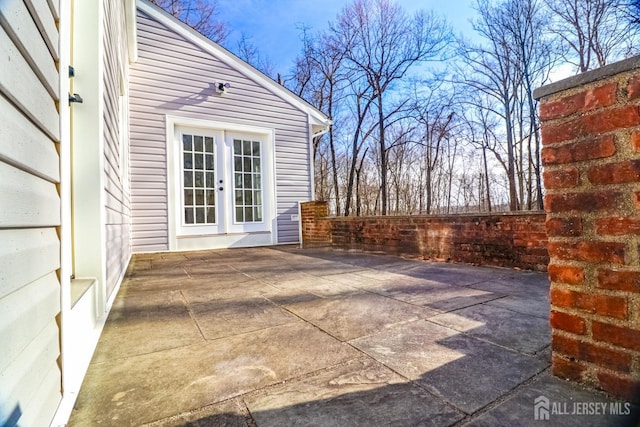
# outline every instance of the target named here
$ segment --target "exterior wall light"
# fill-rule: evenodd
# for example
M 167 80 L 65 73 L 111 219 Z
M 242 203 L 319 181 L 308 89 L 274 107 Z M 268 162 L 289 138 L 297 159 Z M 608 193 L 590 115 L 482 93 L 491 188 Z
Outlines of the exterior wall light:
M 226 93 L 227 89 L 228 89 L 232 86 L 231 85 L 230 83 L 217 83 L 216 86 L 216 91 L 218 94 L 222 94 Z

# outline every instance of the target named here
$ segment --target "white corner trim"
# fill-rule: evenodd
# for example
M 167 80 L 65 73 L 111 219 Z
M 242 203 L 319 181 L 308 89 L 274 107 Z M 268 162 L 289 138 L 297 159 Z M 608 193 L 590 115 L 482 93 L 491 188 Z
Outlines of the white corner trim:
M 175 202 L 176 198 L 174 185 L 172 181 L 176 178 L 172 175 L 175 168 L 175 156 L 170 151 L 170 141 L 173 141 L 174 137 L 174 132 L 176 124 L 179 123 L 179 118 L 167 115 L 165 119 L 165 139 L 164 143 L 165 149 L 166 171 L 167 205 L 168 243 L 168 250 L 173 251 L 177 249 L 176 234 L 176 213 Z
M 99 316 L 93 326 L 88 342 L 83 343 L 89 350 L 83 360 L 77 361 L 73 367 L 76 371 L 74 377 L 80 380 L 75 382 L 65 378 L 65 374 L 63 372 L 63 393 L 62 398 L 51 423 L 49 427 L 61 427 L 66 426 L 71 415 L 82 385 L 82 380 L 85 376 L 107 320 L 108 316 L 125 277 L 127 269 L 124 269 L 121 273 L 113 292 L 106 304 L 104 316 Z M 126 263 L 128 266 L 132 258 L 131 254 Z M 66 315 L 70 317 L 71 313 L 68 311 Z M 63 330 L 63 340 L 65 334 Z M 69 342 L 69 338 L 65 338 Z
M 313 155 L 313 138 L 314 140 L 313 128 L 311 124 L 309 124 L 308 135 L 308 145 L 307 149 L 308 155 L 308 162 L 309 184 L 309 200 L 311 201 L 315 200 L 315 167 Z
M 215 57 L 240 72 L 260 85 L 268 89 L 273 93 L 300 110 L 308 114 L 317 124 L 330 125 L 331 122 L 327 116 L 306 101 L 296 95 L 285 87 L 279 84 L 238 57 L 218 44 L 214 42 L 158 7 L 145 0 L 137 0 L 137 7 L 158 22 L 166 26 Z
M 136 2 L 137 0 L 126 0 L 124 4 L 125 12 L 126 38 L 127 40 L 129 63 L 133 63 L 137 61 L 138 57 L 137 38 Z

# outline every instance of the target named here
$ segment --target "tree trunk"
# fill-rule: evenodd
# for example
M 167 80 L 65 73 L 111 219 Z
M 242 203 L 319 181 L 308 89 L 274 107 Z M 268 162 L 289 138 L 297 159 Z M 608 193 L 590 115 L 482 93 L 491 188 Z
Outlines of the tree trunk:
M 381 191 L 381 215 L 387 215 L 388 192 L 387 191 L 387 150 L 385 138 L 384 119 L 382 99 L 382 92 L 379 88 L 377 91 L 378 109 L 378 117 L 380 160 Z
M 365 158 L 368 151 L 368 147 L 364 152 L 359 164 L 359 167 L 355 168 L 356 178 L 356 216 L 361 216 L 361 194 L 360 190 L 361 174 L 362 169 Z
M 507 141 L 507 155 L 508 157 L 507 162 L 508 166 L 507 170 L 509 189 L 509 206 L 511 211 L 518 211 L 518 199 L 515 175 L 515 159 L 513 141 L 513 132 L 511 120 L 512 113 L 508 93 L 504 93 L 503 96 L 503 100 L 505 111 L 505 121 Z
M 486 146 L 483 145 L 482 149 L 483 159 L 484 172 L 486 184 L 485 186 L 486 188 L 486 192 L 487 204 L 488 212 L 492 212 L 491 198 L 489 182 L 488 166 L 487 161 L 486 150 Z
M 450 159 L 449 170 L 447 197 L 447 214 L 449 214 L 451 205 L 451 191 L 453 175 L 453 163 L 455 159 L 457 152 L 457 141 L 454 145 L 454 150 L 453 154 Z
M 427 215 L 431 214 L 432 204 L 432 172 L 430 167 L 427 167 L 426 174 L 426 213 Z

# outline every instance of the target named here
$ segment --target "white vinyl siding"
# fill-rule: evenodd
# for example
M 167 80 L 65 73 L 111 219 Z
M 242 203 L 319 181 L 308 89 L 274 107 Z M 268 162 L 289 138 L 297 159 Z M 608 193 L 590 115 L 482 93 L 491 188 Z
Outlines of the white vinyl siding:
M 138 15 L 138 61 L 132 66 L 130 78 L 131 149 L 132 233 L 134 252 L 160 251 L 168 249 L 167 163 L 165 116 L 169 115 L 274 129 L 276 193 L 277 242 L 282 243 L 298 242 L 298 223 L 291 221 L 291 214 L 297 214 L 297 201 L 308 200 L 310 195 L 309 148 L 309 127 L 307 114 L 262 86 L 139 10 Z M 215 82 L 230 83 L 231 86 L 223 96 L 216 94 Z
M 104 88 L 104 107 L 103 111 L 104 127 L 105 211 L 105 222 L 106 288 L 107 296 L 111 295 L 126 269 L 131 252 L 131 231 L 130 192 L 127 177 L 126 164 L 124 157 L 128 155 L 128 122 L 122 123 L 126 116 L 121 110 L 126 103 L 126 77 L 128 65 L 128 56 L 123 2 L 115 2 L 105 1 L 104 6 L 104 68 L 103 72 Z
M 57 186 L 60 181 L 58 150 L 60 139 L 60 120 L 56 104 L 59 100 L 59 77 L 56 65 L 59 53 L 57 24 L 59 5 L 57 0 L 45 1 L 8 0 L 0 7 L 0 53 L 5 66 L 0 75 L 0 326 L 0 413 L 0 425 L 49 425 L 61 400 L 61 375 L 58 365 L 60 335 L 56 319 L 60 312 L 60 284 L 57 271 L 60 267 L 60 241 L 58 235 L 60 223 L 60 199 Z

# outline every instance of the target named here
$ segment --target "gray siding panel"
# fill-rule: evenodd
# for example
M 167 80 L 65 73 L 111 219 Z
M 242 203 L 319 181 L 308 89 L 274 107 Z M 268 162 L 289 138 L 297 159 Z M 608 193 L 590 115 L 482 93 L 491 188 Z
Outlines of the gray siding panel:
M 121 110 L 120 99 L 127 71 L 128 61 L 125 21 L 123 2 L 104 2 L 104 70 L 103 74 L 104 88 L 104 158 L 105 186 L 106 248 L 106 280 L 107 294 L 111 295 L 125 271 L 131 252 L 131 201 L 126 169 L 128 165 L 123 157 L 128 155 L 127 138 L 127 123 L 120 124 L 124 118 Z
M 60 181 L 58 149 L 60 120 L 56 105 L 59 99 L 58 74 L 54 63 L 58 58 L 58 34 L 56 24 L 58 0 L 34 0 L 30 1 L 12 0 L 3 3 L 0 9 L 0 51 L 5 69 L 0 74 L 0 315 L 0 404 L 0 425 L 49 425 L 61 400 L 61 375 L 57 361 L 60 354 L 57 318 L 60 312 L 60 283 L 57 275 L 60 264 L 60 242 L 56 228 L 60 226 L 60 199 L 57 187 Z
M 160 23 L 138 11 L 138 37 L 139 59 L 132 67 L 130 104 L 131 118 L 131 153 L 133 220 L 133 252 L 159 251 L 168 249 L 166 138 L 165 115 L 172 115 L 270 128 L 275 130 L 275 144 L 278 239 L 279 243 L 298 242 L 298 224 L 291 221 L 290 214 L 297 213 L 298 200 L 308 200 L 310 192 L 308 136 L 309 130 L 307 115 L 276 95 Z M 224 97 L 216 96 L 213 83 L 218 81 L 230 82 L 231 90 Z M 291 189 L 284 192 L 278 191 L 284 187 Z

